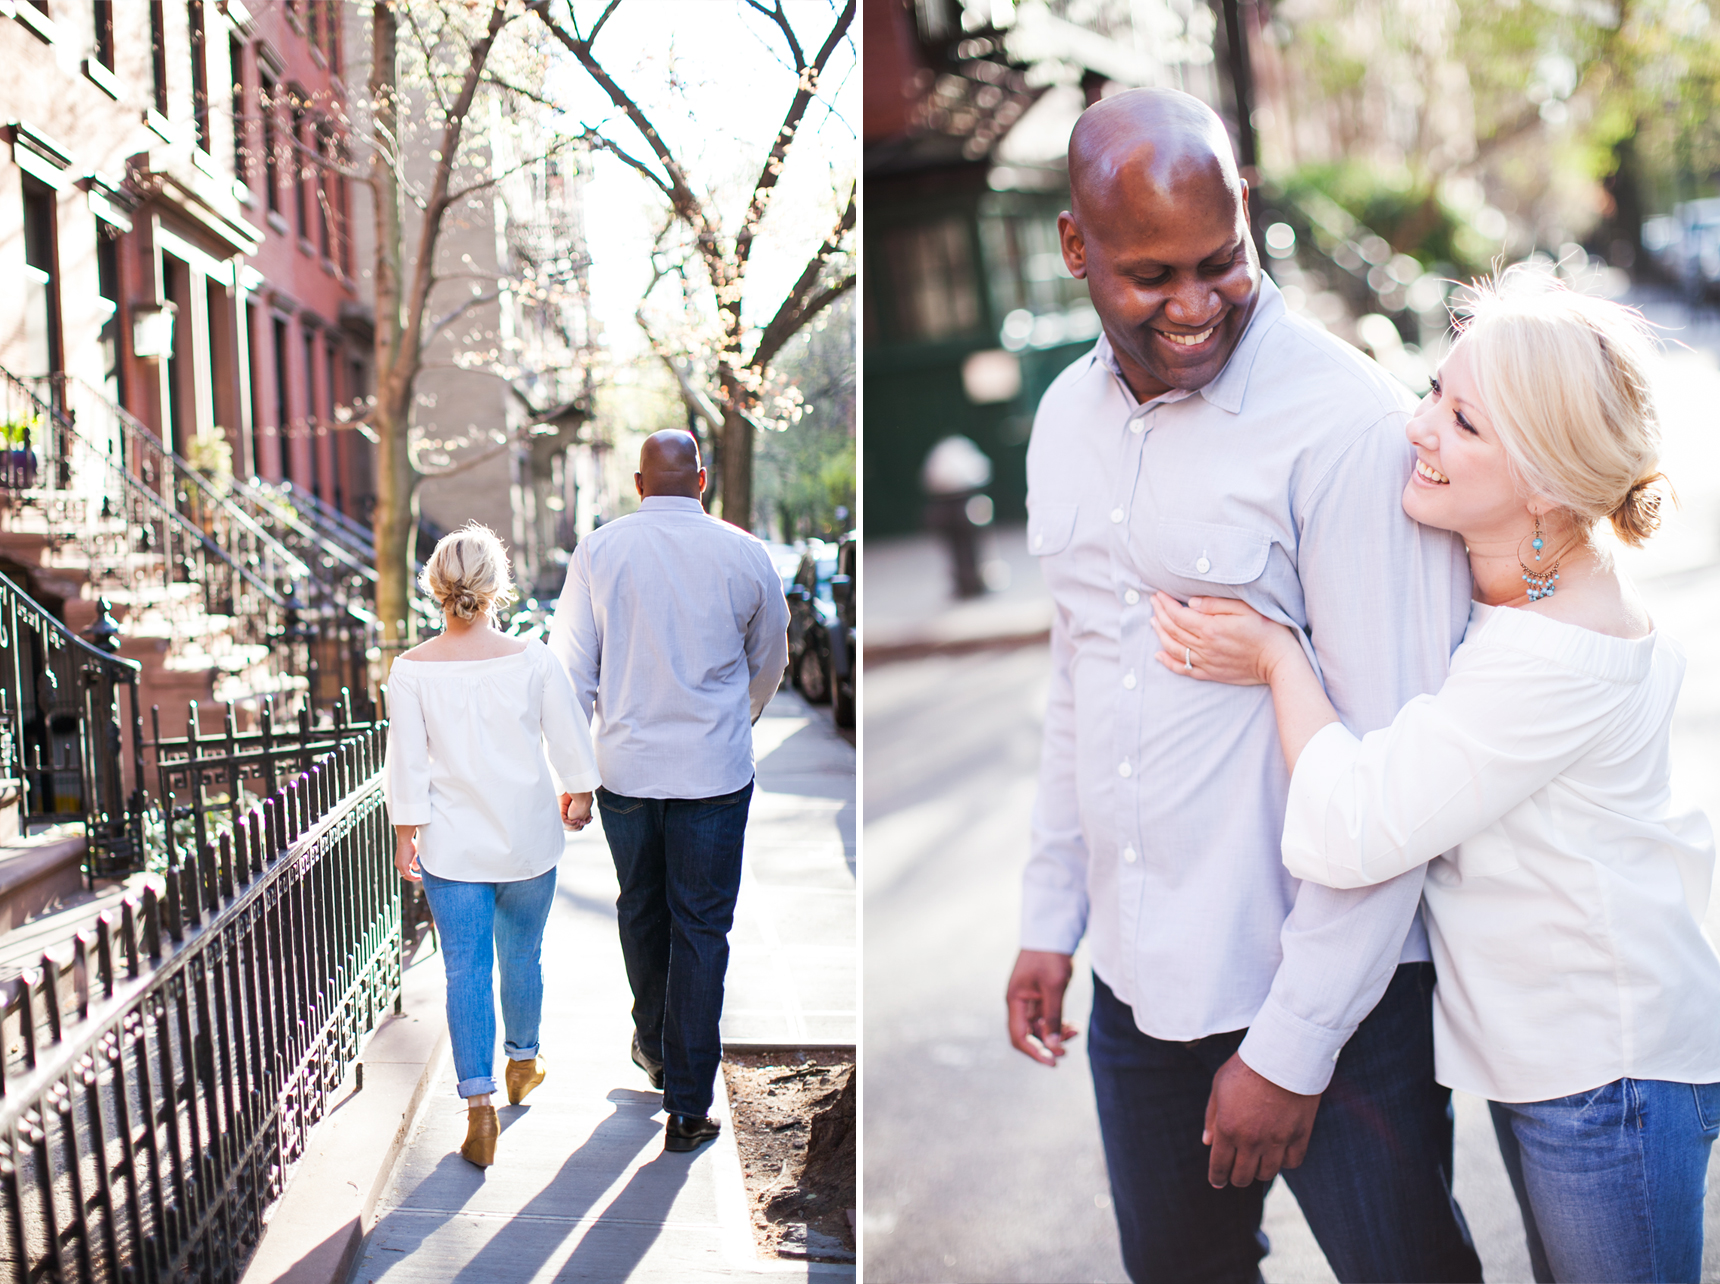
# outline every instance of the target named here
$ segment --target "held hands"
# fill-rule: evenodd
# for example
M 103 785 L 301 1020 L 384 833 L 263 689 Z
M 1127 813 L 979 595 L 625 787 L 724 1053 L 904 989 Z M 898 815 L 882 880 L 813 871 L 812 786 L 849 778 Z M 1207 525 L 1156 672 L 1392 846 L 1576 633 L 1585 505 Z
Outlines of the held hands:
M 565 828 L 577 832 L 586 827 L 592 820 L 593 793 L 589 792 L 582 793 L 565 793 L 560 796 L 561 817 Z
M 1268 620 L 1245 603 L 1228 598 L 1191 597 L 1186 608 L 1161 591 L 1153 595 L 1154 612 L 1151 622 L 1164 648 L 1154 657 L 1171 670 L 1193 678 L 1236 685 L 1269 685 L 1274 667 L 1287 653 L 1286 649 L 1301 651 L 1289 627 Z
M 1320 1096 L 1291 1093 L 1252 1070 L 1236 1053 L 1216 1073 L 1206 1112 L 1202 1142 L 1210 1146 L 1209 1183 L 1215 1188 L 1270 1182 L 1282 1169 L 1299 1167 L 1305 1158 Z
M 1072 956 L 1055 952 L 1021 950 L 1006 990 L 1009 1035 L 1013 1047 L 1039 1063 L 1053 1068 L 1066 1051 L 1065 1042 L 1076 1036 L 1077 1030 L 1062 1022 L 1062 1004 L 1065 991 L 1072 974 Z

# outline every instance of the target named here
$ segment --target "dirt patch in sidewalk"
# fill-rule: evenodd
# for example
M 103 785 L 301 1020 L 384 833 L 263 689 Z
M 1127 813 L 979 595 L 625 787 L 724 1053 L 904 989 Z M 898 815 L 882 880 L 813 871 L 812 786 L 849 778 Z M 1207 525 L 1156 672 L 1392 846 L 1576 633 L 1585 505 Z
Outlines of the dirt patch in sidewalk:
M 856 1205 L 854 1061 L 850 1051 L 802 1049 L 754 1053 L 731 1053 L 725 1058 L 724 1071 L 756 1242 L 763 1255 L 815 1260 L 852 1261 L 855 1247 L 852 1217 Z

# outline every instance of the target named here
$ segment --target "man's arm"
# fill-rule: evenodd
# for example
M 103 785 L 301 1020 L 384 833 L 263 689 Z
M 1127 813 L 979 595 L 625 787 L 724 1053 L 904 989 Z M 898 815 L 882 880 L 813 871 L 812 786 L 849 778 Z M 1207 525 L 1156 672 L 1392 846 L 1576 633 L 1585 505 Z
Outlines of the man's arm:
M 748 622 L 744 643 L 750 676 L 749 689 L 752 722 L 756 722 L 780 685 L 788 660 L 787 628 L 789 619 L 786 597 L 781 589 L 781 581 L 762 546 L 751 546 L 749 550 L 760 567 L 761 603 Z
M 592 716 L 599 680 L 601 653 L 601 640 L 596 622 L 591 590 L 589 555 L 583 541 L 569 559 L 567 575 L 552 623 L 547 645 L 570 678 L 580 709 L 588 721 Z
M 1297 560 L 1310 634 L 1327 692 L 1345 724 L 1358 734 L 1389 724 L 1399 708 L 1416 694 L 1437 689 L 1468 616 L 1469 580 L 1461 547 L 1449 534 L 1418 526 L 1403 515 L 1400 496 L 1412 462 L 1399 415 L 1394 413 L 1368 430 L 1348 449 L 1304 505 Z M 1422 868 L 1369 889 L 1343 892 L 1303 882 L 1281 933 L 1282 959 L 1268 997 L 1234 1058 L 1216 1077 L 1211 1110 L 1214 1184 L 1251 1179 L 1250 1164 L 1263 1176 L 1298 1145 L 1305 1149 L 1308 1126 L 1342 1047 L 1380 998 L 1394 973 L 1420 900 Z M 1224 1154 L 1233 1151 L 1237 1160 L 1227 1173 Z M 1257 1120 L 1269 1116 L 1278 1122 L 1263 1128 Z
M 1005 993 L 1011 1045 L 1042 1064 L 1054 1066 L 1065 1050 L 1063 1042 L 1077 1033 L 1061 1019 L 1063 996 L 1072 971 L 1070 960 L 1084 932 L 1087 920 L 1087 851 L 1080 824 L 1075 761 L 1075 710 L 1070 669 L 1073 652 L 1065 612 L 1057 610 L 1050 635 L 1052 678 L 1042 740 L 1042 758 L 1031 832 L 1031 855 L 1023 875 L 1021 950 Z

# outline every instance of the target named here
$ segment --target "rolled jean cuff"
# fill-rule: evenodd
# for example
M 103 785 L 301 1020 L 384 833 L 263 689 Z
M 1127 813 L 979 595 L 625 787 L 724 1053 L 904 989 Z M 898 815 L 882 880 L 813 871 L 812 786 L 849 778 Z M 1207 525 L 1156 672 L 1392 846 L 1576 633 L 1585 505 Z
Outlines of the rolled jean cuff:
M 495 1077 L 486 1075 L 460 1081 L 457 1085 L 457 1095 L 463 1099 L 477 1095 L 494 1094 L 497 1090 Z
M 542 1044 L 536 1043 L 524 1048 L 518 1047 L 510 1041 L 504 1041 L 504 1050 L 508 1059 L 516 1061 L 531 1061 L 536 1059 Z

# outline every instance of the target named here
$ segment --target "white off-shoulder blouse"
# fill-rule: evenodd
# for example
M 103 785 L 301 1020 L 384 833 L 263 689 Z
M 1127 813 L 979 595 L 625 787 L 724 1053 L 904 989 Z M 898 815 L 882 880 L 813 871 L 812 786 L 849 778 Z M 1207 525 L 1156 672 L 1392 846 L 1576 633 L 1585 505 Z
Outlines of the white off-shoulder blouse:
M 1434 1002 L 1436 1074 L 1448 1086 L 1507 1102 L 1540 1101 L 1586 1091 L 1623 1077 L 1698 1083 L 1720 1081 L 1720 958 L 1702 928 L 1714 874 L 1714 835 L 1701 812 L 1675 813 L 1670 800 L 1669 726 L 1686 665 L 1681 650 L 1657 631 L 1639 639 L 1614 638 L 1523 610 L 1476 605 L 1442 689 L 1411 701 L 1388 727 L 1357 738 L 1338 723 L 1323 728 L 1306 746 L 1293 773 L 1283 838 L 1283 862 L 1294 876 L 1341 889 L 1372 885 L 1429 861 L 1424 893 L 1431 948 L 1439 977 Z
M 558 864 L 565 841 L 557 793 L 591 791 L 600 783 L 589 727 L 567 674 L 544 645 L 535 640 L 514 655 L 469 661 L 423 661 L 401 658 L 393 663 L 387 688 L 388 740 L 385 766 L 385 797 L 392 825 L 417 825 L 419 866 L 444 879 L 475 882 L 509 882 L 537 877 Z

